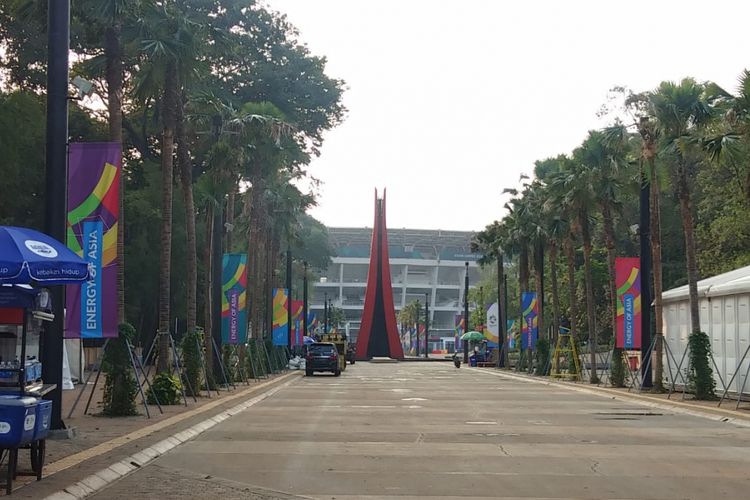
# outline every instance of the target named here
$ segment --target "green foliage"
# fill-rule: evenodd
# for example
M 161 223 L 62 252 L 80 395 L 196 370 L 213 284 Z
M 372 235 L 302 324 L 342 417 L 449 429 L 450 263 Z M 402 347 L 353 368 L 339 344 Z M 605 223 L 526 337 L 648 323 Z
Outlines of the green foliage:
M 138 389 L 136 380 L 133 373 L 131 359 L 128 351 L 127 342 L 132 340 L 135 336 L 135 330 L 129 323 L 119 324 L 119 338 L 109 340 L 103 359 L 102 369 L 105 373 L 105 378 L 102 408 L 102 414 L 108 416 L 130 416 L 138 414 L 135 401 Z
M 610 382 L 615 387 L 624 387 L 625 383 L 625 375 L 626 367 L 623 360 L 623 350 L 619 348 L 615 348 L 612 354 L 610 374 Z
M 550 366 L 550 341 L 546 338 L 540 338 L 537 342 L 535 353 L 535 375 L 548 375 Z
M 196 396 L 200 395 L 200 389 L 202 385 L 202 367 L 200 353 L 199 349 L 203 342 L 203 333 L 202 329 L 197 329 L 193 332 L 187 332 L 181 342 L 181 348 L 183 359 L 183 366 L 185 382 L 185 389 L 188 396 Z
M 176 405 L 181 403 L 181 384 L 177 377 L 173 376 L 166 372 L 162 372 L 157 374 L 152 381 L 151 386 L 147 391 L 147 400 L 149 404 L 156 404 L 157 398 L 160 405 Z
M 703 400 L 711 400 L 716 399 L 715 388 L 715 382 L 710 364 L 711 347 L 709 338 L 707 334 L 703 332 L 692 332 L 689 336 L 688 341 L 690 370 L 688 374 L 688 382 L 690 390 L 694 393 L 696 399 Z

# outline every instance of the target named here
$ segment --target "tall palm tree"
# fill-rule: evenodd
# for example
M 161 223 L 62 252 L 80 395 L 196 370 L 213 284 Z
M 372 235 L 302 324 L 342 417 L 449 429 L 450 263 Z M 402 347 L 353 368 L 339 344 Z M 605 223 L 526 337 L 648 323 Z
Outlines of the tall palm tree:
M 590 383 L 598 383 L 597 360 L 597 354 L 598 338 L 595 311 L 591 257 L 593 247 L 591 229 L 591 212 L 595 202 L 591 186 L 591 171 L 582 161 L 583 151 L 579 148 L 574 151 L 574 157 L 572 161 L 566 161 L 562 170 L 553 176 L 550 183 L 554 190 L 562 195 L 562 203 L 571 214 L 572 228 L 581 238 L 583 246 L 585 287 L 586 291 L 586 306 L 589 341 L 591 372 Z M 572 254 L 572 248 L 568 246 L 568 251 Z
M 580 148 L 580 159 L 588 167 L 591 174 L 591 186 L 595 200 L 599 207 L 602 218 L 602 226 L 608 261 L 609 301 L 609 315 L 611 332 L 615 336 L 617 321 L 617 312 L 616 259 L 614 215 L 620 208 L 619 193 L 621 186 L 621 172 L 626 164 L 626 151 L 628 136 L 624 127 L 614 127 L 603 132 L 591 131 Z M 618 366 L 622 360 L 622 349 L 615 348 L 613 354 L 613 365 Z M 618 385 L 624 381 L 617 380 Z
M 174 4 L 145 3 L 139 22 L 143 69 L 135 94 L 158 94 L 160 98 L 161 119 L 162 127 L 160 146 L 162 182 L 162 199 L 161 214 L 162 218 L 159 269 L 159 316 L 158 329 L 159 339 L 157 371 L 162 372 L 168 370 L 170 357 L 169 334 L 170 329 L 172 214 L 173 188 L 173 161 L 177 124 L 181 102 L 181 86 L 195 62 L 199 49 L 203 44 L 198 30 L 200 26 L 189 19 L 184 11 Z
M 675 189 L 680 205 L 680 212 L 685 240 L 686 257 L 691 323 L 691 332 L 700 332 L 699 306 L 697 286 L 698 276 L 692 194 L 691 189 L 691 179 L 705 157 L 702 148 L 705 130 L 714 118 L 714 112 L 707 98 L 705 87 L 689 77 L 678 83 L 670 82 L 662 82 L 658 88 L 649 94 L 650 110 L 661 135 L 663 159 L 672 167 Z

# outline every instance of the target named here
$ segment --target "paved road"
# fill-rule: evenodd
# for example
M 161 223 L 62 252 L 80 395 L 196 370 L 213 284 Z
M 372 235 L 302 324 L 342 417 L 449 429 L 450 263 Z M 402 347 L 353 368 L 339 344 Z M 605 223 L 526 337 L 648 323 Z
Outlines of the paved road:
M 266 400 L 201 435 L 97 495 L 96 499 L 129 498 L 291 498 L 298 496 L 337 500 L 440 497 L 485 498 L 573 498 L 750 499 L 750 430 L 689 416 L 664 413 L 633 404 L 556 388 L 501 378 L 486 372 L 456 368 L 446 363 L 357 364 L 337 378 L 324 375 L 301 379 Z

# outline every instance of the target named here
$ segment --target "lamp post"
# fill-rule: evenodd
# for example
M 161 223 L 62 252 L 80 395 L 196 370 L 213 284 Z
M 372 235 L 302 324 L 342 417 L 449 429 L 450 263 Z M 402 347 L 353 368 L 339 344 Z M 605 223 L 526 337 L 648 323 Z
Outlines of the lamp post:
M 650 184 L 643 165 L 641 165 L 640 178 L 640 219 L 639 223 L 641 290 L 641 302 L 644 306 L 641 310 L 641 328 L 642 332 L 641 347 L 641 364 L 643 387 L 652 388 L 652 376 L 650 359 L 651 355 L 650 349 L 651 343 L 651 259 L 650 228 Z M 660 317 L 656 321 L 663 321 Z
M 303 263 L 304 267 L 303 280 L 303 319 L 302 323 L 303 327 L 303 333 L 302 340 L 304 345 L 304 336 L 308 336 L 308 291 L 307 278 L 308 264 L 305 260 Z
M 429 351 L 429 294 L 425 292 L 425 350 L 424 355 L 425 359 L 428 359 Z
M 291 351 L 292 345 L 292 280 L 292 257 L 290 244 L 288 243 L 287 249 L 286 270 L 286 285 L 288 297 L 287 304 L 287 314 L 288 346 Z
M 324 326 L 323 330 L 324 334 L 328 334 L 328 296 L 326 291 L 324 294 Z
M 420 315 L 421 309 L 419 301 L 417 299 L 415 308 L 416 320 L 416 357 L 420 357 L 420 346 L 419 333 Z
M 508 282 L 507 275 L 504 275 L 503 280 L 503 295 L 504 293 L 503 302 L 503 307 L 507 315 L 508 307 Z M 505 352 L 503 358 L 503 362 L 506 367 L 510 368 L 509 357 L 509 351 L 510 343 L 511 342 L 507 341 Z M 507 332 L 507 319 L 506 319 L 502 329 Z
M 68 130 L 68 79 L 70 15 L 70 0 L 49 0 L 48 5 L 48 42 L 47 95 L 45 199 L 45 232 L 59 241 L 65 242 L 67 207 L 67 152 Z M 63 315 L 65 297 L 63 285 L 50 288 L 55 315 L 53 322 L 46 322 L 45 330 L 46 334 L 41 355 L 44 382 L 56 385 L 56 389 L 50 392 L 46 398 L 52 400 L 51 429 L 64 429 L 62 417 L 63 331 Z
M 504 300 L 505 302 L 504 283 L 504 258 L 502 248 L 498 245 L 497 252 L 497 268 L 498 280 L 497 284 L 498 296 L 498 316 L 499 326 L 498 351 L 497 368 L 501 368 L 505 366 L 504 357 L 506 349 L 506 314 Z
M 464 296 L 464 329 L 463 333 L 469 332 L 469 307 L 468 302 L 469 280 L 469 263 L 468 260 L 465 264 Z M 463 342 L 464 360 L 464 364 L 468 363 L 468 340 L 464 340 Z

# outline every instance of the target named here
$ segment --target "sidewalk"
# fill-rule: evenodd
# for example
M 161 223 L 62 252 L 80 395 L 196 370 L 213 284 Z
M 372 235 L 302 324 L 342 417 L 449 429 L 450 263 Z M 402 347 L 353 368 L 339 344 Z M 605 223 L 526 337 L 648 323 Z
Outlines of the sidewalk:
M 43 480 L 38 482 L 32 477 L 19 476 L 14 483 L 13 498 L 41 498 L 61 490 L 102 469 L 159 441 L 173 435 L 300 375 L 298 370 L 272 376 L 268 380 L 250 381 L 249 385 L 240 382 L 235 389 L 212 392 L 210 399 L 205 394 L 195 402 L 189 396 L 187 405 L 162 406 L 164 413 L 160 413 L 156 405 L 149 405 L 151 417 L 142 416 L 113 418 L 91 415 L 98 413 L 101 399 L 101 389 L 97 387 L 88 416 L 83 414 L 88 391 L 84 394 L 73 417 L 66 418 L 81 387 L 76 385 L 76 390 L 63 392 L 63 419 L 67 427 L 77 429 L 73 439 L 47 440 L 47 454 Z M 30 470 L 29 453 L 23 449 L 19 454 L 19 470 Z M 143 413 L 144 408 L 138 398 L 138 410 Z
M 718 401 L 701 401 L 690 399 L 683 400 L 682 392 L 673 392 L 670 398 L 668 394 L 639 392 L 625 388 L 604 387 L 581 382 L 563 381 L 511 371 L 493 369 L 489 368 L 468 368 L 470 369 L 497 376 L 546 385 L 552 385 L 575 391 L 616 399 L 633 401 L 653 407 L 723 422 L 730 422 L 745 427 L 750 427 L 750 404 L 741 404 L 739 409 L 735 411 L 736 400 L 730 399 L 725 399 L 721 407 L 717 407 Z

